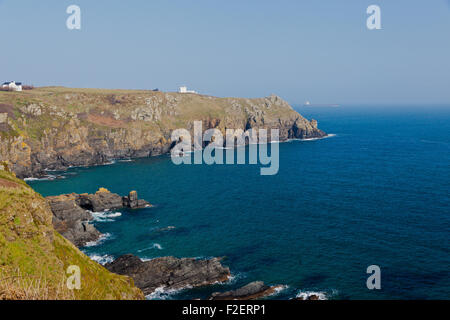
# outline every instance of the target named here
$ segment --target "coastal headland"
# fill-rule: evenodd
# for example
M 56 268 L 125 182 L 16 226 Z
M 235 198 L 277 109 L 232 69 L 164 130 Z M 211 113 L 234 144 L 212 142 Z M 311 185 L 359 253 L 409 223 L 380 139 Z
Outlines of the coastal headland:
M 48 170 L 64 170 L 73 166 L 90 166 L 108 163 L 114 159 L 123 159 L 147 157 L 168 153 L 176 142 L 171 141 L 171 132 L 182 127 L 193 133 L 195 121 L 202 121 L 204 130 L 215 128 L 225 134 L 227 128 L 247 130 L 251 129 L 279 129 L 279 140 L 320 138 L 327 135 L 318 128 L 317 120 L 307 120 L 294 110 L 286 101 L 275 95 L 257 99 L 237 98 L 222 98 L 196 94 L 187 94 L 168 92 L 122 90 L 76 89 L 60 87 L 47 87 L 21 92 L 0 92 L 0 161 L 8 161 L 10 168 L 20 178 L 40 177 L 45 175 Z

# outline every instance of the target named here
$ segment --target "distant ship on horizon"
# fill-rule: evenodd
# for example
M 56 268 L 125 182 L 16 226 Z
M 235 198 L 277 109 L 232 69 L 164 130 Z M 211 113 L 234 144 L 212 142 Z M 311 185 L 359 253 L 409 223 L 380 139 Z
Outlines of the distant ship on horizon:
M 306 101 L 303 106 L 312 107 L 340 107 L 340 105 L 338 104 L 313 104 L 309 101 Z

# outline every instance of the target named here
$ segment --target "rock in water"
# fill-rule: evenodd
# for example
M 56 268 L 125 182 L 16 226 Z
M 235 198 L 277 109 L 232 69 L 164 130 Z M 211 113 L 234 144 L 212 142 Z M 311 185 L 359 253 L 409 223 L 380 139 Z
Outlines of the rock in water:
M 81 194 L 77 200 L 79 205 L 84 208 L 90 210 L 94 212 L 101 212 L 106 210 L 110 210 L 119 209 L 123 207 L 123 201 L 121 196 L 117 194 L 112 193 L 107 190 L 101 187 L 95 194 Z
M 222 292 L 224 293 L 217 292 L 212 294 L 209 300 L 251 300 L 266 297 L 276 292 L 277 290 L 282 288 L 282 286 L 269 286 L 265 285 L 263 281 L 256 281 L 249 284 L 239 289 L 232 291 Z
M 132 191 L 131 193 L 130 191 L 128 198 L 124 198 L 125 200 L 123 201 L 127 202 L 128 207 L 133 208 L 139 207 L 138 206 L 138 198 L 137 193 L 136 191 Z
M 47 198 L 53 213 L 53 225 L 56 230 L 67 239 L 79 247 L 83 247 L 89 242 L 96 241 L 103 235 L 92 225 L 88 222 L 94 219 L 91 212 L 100 212 L 128 207 L 134 209 L 149 207 L 151 206 L 147 201 L 138 199 L 137 192 L 135 191 L 130 192 L 129 196 L 121 197 L 120 195 L 112 193 L 105 188 L 101 188 L 94 194 L 72 194 L 56 196 Z
M 135 285 L 143 291 L 147 295 L 162 287 L 167 290 L 174 289 L 176 290 L 188 287 L 196 287 L 208 285 L 229 280 L 230 276 L 230 269 L 221 265 L 219 257 L 207 260 L 188 258 L 179 259 L 174 257 L 165 257 L 153 259 L 145 262 L 133 255 L 124 255 L 112 262 L 105 265 L 107 269 L 114 273 L 122 275 L 127 275 L 134 279 Z
M 148 207 L 152 206 L 148 202 L 144 200 L 138 199 L 138 195 L 136 191 L 131 191 L 128 196 L 129 197 L 123 197 L 123 206 L 126 207 L 133 209 L 135 209 Z

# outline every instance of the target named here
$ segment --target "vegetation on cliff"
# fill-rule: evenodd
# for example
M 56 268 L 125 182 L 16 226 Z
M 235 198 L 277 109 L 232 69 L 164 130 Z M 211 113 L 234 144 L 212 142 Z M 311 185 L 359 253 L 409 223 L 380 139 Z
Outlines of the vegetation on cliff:
M 84 89 L 73 89 L 57 87 L 51 87 L 22 92 L 0 92 L 0 160 L 9 160 L 12 170 L 20 177 L 41 176 L 45 169 L 63 170 L 70 166 L 85 166 L 105 163 L 112 159 L 145 157 L 167 153 L 172 145 L 170 138 L 173 130 L 181 128 L 192 130 L 194 121 L 204 121 L 203 129 L 216 128 L 225 133 L 225 129 L 274 128 L 280 129 L 280 139 L 321 137 L 326 134 L 318 129 L 316 121 L 308 121 L 290 107 L 288 103 L 274 95 L 269 97 L 256 99 L 234 98 L 220 98 L 195 94 L 187 94 L 144 91 Z
M 18 179 L 6 170 L 0 170 L 0 299 L 144 299 L 141 291 L 135 287 L 131 278 L 114 274 L 110 272 L 86 256 L 73 245 L 54 230 L 52 224 L 52 213 L 47 202 L 24 182 Z M 66 273 L 69 266 L 79 266 L 81 273 L 81 288 L 77 290 L 69 290 L 66 284 L 70 274 Z

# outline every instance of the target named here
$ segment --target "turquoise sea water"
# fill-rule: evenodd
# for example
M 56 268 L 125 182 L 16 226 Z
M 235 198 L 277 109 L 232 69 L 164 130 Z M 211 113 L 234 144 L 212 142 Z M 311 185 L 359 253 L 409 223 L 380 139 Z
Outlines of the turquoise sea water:
M 46 196 L 74 192 L 95 192 L 100 186 L 122 195 L 136 189 L 140 196 L 155 204 L 154 208 L 132 211 L 123 210 L 113 215 L 103 214 L 95 223 L 98 229 L 111 236 L 98 245 L 83 249 L 90 256 L 108 258 L 131 253 L 147 259 L 160 256 L 201 257 L 223 256 L 235 279 L 229 283 L 195 290 L 185 290 L 162 298 L 204 298 L 214 291 L 232 289 L 256 280 L 289 286 L 272 299 L 288 299 L 307 291 L 323 292 L 331 299 L 450 299 L 450 200 L 450 107 L 347 107 L 338 108 L 298 108 L 305 117 L 318 119 L 320 128 L 336 137 L 313 141 L 294 141 L 280 144 L 280 170 L 277 176 L 259 176 L 260 167 L 255 165 L 173 166 L 169 155 L 91 168 L 74 168 L 65 173 L 62 180 L 29 182 L 37 191 Z M 382 291 L 369 291 L 366 286 L 366 268 L 371 265 L 380 265 Z

